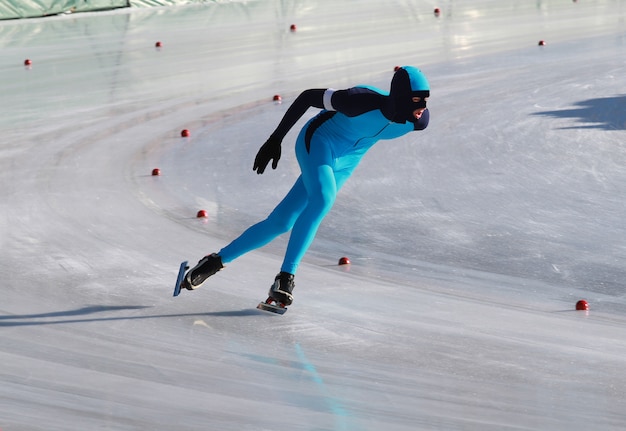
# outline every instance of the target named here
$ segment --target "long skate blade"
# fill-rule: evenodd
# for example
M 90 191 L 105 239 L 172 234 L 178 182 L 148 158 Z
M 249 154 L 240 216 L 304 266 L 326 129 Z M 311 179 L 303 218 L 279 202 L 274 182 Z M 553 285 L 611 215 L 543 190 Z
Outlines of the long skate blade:
M 257 309 L 258 309 L 281 315 L 285 313 L 287 310 L 287 308 L 276 305 L 270 304 L 266 302 L 260 302 L 257 307 Z
M 173 294 L 174 298 L 180 294 L 182 282 L 184 278 L 185 272 L 188 268 L 188 261 L 185 261 L 181 263 L 178 274 L 176 283 Z

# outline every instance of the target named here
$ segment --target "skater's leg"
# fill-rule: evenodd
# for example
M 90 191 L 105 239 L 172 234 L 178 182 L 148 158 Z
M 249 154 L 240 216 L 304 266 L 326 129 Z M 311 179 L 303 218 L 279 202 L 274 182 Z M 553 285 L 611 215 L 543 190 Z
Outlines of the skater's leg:
M 306 205 L 293 226 L 284 260 L 280 271 L 291 274 L 295 273 L 300 262 L 313 240 L 321 222 L 332 206 L 335 200 L 338 188 L 333 168 L 334 160 L 330 145 L 322 139 L 313 138 L 308 152 L 305 145 L 302 134 L 296 144 L 296 154 L 302 173 L 301 177 L 307 196 Z
M 301 260 L 311 244 L 323 219 L 334 203 L 338 191 L 350 176 L 359 162 L 361 155 L 356 155 L 335 159 L 329 145 L 322 141 L 312 142 L 310 151 L 306 151 L 303 140 L 299 139 L 296 145 L 296 153 L 302 172 L 302 180 L 307 196 L 306 205 L 298 217 L 293 227 L 284 260 L 281 269 L 269 291 L 269 299 L 288 307 L 293 302 L 294 276 Z
M 306 206 L 294 224 L 283 263 L 281 267 L 281 271 L 294 275 L 301 260 L 311 244 L 323 219 L 331 208 L 335 200 L 337 191 L 336 183 L 333 170 L 327 165 L 317 166 L 312 175 L 308 175 L 305 181 L 308 197 L 308 201 Z
M 300 177 L 290 191 L 281 202 L 266 219 L 250 227 L 236 239 L 218 253 L 214 253 L 205 257 L 191 270 L 186 275 L 182 287 L 192 290 L 199 287 L 212 275 L 223 268 L 223 264 L 228 263 L 245 253 L 266 244 L 281 234 L 290 230 L 306 203 L 306 190 Z
M 245 231 L 237 238 L 221 250 L 218 253 L 224 263 L 228 263 L 240 256 L 250 251 L 266 245 L 278 236 L 290 230 L 305 206 L 307 201 L 307 193 L 301 177 L 300 177 L 285 197 L 266 219 L 252 226 Z

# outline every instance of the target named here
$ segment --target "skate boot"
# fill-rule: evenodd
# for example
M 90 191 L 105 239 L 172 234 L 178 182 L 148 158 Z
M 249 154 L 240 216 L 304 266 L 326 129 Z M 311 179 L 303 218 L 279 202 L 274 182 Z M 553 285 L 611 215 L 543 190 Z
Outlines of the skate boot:
M 292 292 L 295 286 L 294 275 L 286 272 L 281 272 L 276 276 L 274 284 L 271 287 L 269 291 L 269 298 L 273 299 L 277 304 L 282 304 L 283 306 L 287 306 L 291 305 L 293 301 L 293 297 Z
M 213 253 L 201 259 L 196 266 L 189 271 L 181 284 L 181 288 L 192 290 L 199 288 L 205 281 L 205 280 L 219 271 L 224 267 L 220 256 L 215 253 Z

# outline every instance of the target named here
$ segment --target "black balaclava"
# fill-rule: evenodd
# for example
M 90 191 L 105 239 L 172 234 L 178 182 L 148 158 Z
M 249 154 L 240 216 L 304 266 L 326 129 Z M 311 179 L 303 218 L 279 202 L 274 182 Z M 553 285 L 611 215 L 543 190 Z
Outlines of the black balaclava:
M 396 71 L 392 79 L 390 93 L 394 105 L 395 111 L 393 121 L 398 123 L 413 122 L 417 121 L 413 114 L 414 110 L 426 108 L 426 98 L 428 98 L 430 93 L 430 88 L 427 79 L 420 70 L 412 66 L 403 66 Z M 413 98 L 419 98 L 418 102 L 414 102 Z

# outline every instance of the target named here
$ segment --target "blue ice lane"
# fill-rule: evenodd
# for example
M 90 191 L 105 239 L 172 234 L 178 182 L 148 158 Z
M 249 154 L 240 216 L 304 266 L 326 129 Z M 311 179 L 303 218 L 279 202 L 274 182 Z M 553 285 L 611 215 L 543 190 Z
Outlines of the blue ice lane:
M 334 430 L 341 431 L 351 429 L 356 429 L 350 422 L 350 415 L 344 407 L 342 402 L 331 394 L 323 379 L 312 362 L 309 361 L 300 344 L 296 343 L 294 347 L 298 360 L 302 367 L 308 374 L 310 380 L 314 383 L 316 391 L 319 393 L 326 408 L 333 416 L 334 420 Z
M 269 381 L 276 382 L 276 392 L 272 396 L 283 398 L 281 402 L 291 405 L 322 413 L 330 414 L 332 418 L 331 430 L 339 431 L 359 429 L 355 423 L 355 419 L 345 406 L 348 404 L 332 394 L 331 388 L 327 385 L 314 364 L 307 356 L 300 343 L 294 343 L 293 348 L 296 356 L 296 360 L 281 359 L 276 357 L 251 353 L 242 353 L 243 346 L 230 345 L 234 348 L 232 352 L 253 362 L 256 366 L 247 363 L 245 367 L 247 370 L 254 369 L 267 377 Z M 298 391 L 284 390 L 285 387 L 292 387 L 292 385 L 284 385 L 280 383 L 287 380 L 297 381 L 295 383 L 306 385 L 306 389 Z

